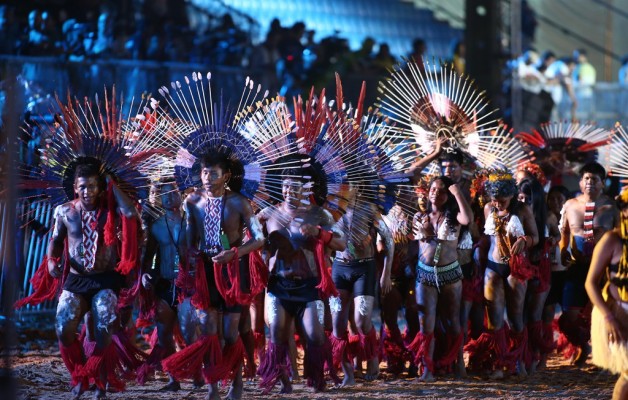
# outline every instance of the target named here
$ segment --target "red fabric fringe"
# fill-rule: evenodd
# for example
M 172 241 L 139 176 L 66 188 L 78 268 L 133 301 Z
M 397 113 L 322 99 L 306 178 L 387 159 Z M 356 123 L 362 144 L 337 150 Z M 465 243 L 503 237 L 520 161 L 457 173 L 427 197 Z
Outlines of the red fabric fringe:
M 18 301 L 14 304 L 14 308 L 20 308 L 28 304 L 29 305 L 34 306 L 46 301 L 54 300 L 60 292 L 64 281 L 60 279 L 53 278 L 48 271 L 48 257 L 45 255 L 41 263 L 33 276 L 30 280 L 32 287 L 32 294 Z
M 107 187 L 107 206 L 108 210 L 107 217 L 104 229 L 104 239 L 105 245 L 109 246 L 113 246 L 116 242 L 115 222 L 116 210 L 116 203 L 115 196 L 113 190 L 113 181 L 110 181 Z M 123 232 L 123 234 L 127 232 Z
M 144 385 L 147 381 L 151 375 L 153 375 L 156 370 L 162 370 L 161 364 L 162 360 L 168 356 L 167 351 L 161 345 L 157 344 L 158 345 L 153 346 L 151 352 L 146 361 L 137 371 L 137 381 L 140 385 Z
M 266 338 L 265 333 L 261 332 L 253 332 L 254 337 L 255 341 L 255 347 L 258 358 L 258 360 L 261 359 L 261 354 L 263 354 L 265 348 L 266 342 Z
M 260 377 L 260 381 L 259 385 L 264 395 L 269 394 L 282 377 L 288 379 L 291 375 L 291 365 L 288 347 L 287 345 L 277 344 L 270 342 L 267 350 L 260 361 L 260 364 L 257 372 Z
M 528 352 L 528 332 L 525 326 L 521 332 L 516 332 L 512 330 L 509 333 L 509 348 L 508 353 L 506 358 L 507 364 L 506 366 L 510 372 L 515 372 L 517 362 L 522 361 L 526 361 L 524 357 Z
M 173 378 L 178 380 L 194 378 L 202 368 L 204 362 L 211 367 L 222 362 L 222 353 L 220 347 L 220 343 L 217 335 L 207 335 L 201 337 L 194 343 L 168 357 L 162 361 L 162 365 L 163 371 L 169 373 Z
M 249 253 L 250 279 L 250 294 L 252 298 L 263 292 L 268 283 L 269 273 L 268 269 L 261 256 L 258 250 L 256 250 Z
M 121 330 L 112 335 L 112 339 L 115 347 L 120 365 L 125 374 L 125 378 L 131 379 L 134 378 L 135 372 L 138 369 L 146 362 L 147 355 L 133 344 L 125 331 Z
M 416 365 L 421 367 L 421 374 L 423 374 L 425 368 L 432 373 L 434 370 L 434 364 L 432 359 L 430 358 L 429 353 L 430 344 L 434 337 L 434 334 L 425 335 L 421 332 L 418 332 L 411 344 L 407 347 L 409 351 L 413 352 L 415 358 L 414 361 Z
M 176 345 L 181 349 L 185 348 L 187 345 L 184 338 L 180 328 L 179 324 L 175 324 L 173 331 L 174 338 L 175 342 Z
M 196 257 L 195 276 L 196 278 L 194 284 L 194 293 L 191 297 L 191 304 L 198 309 L 206 310 L 210 308 L 210 298 L 208 284 L 203 259 L 201 256 Z M 181 275 L 181 272 L 178 274 Z
M 340 368 L 342 361 L 346 362 L 349 360 L 347 352 L 347 349 L 349 342 L 346 338 L 342 339 L 336 337 L 332 332 L 329 337 L 332 349 L 332 354 L 333 366 L 336 368 Z
M 498 369 L 507 365 L 508 347 L 508 342 L 506 336 L 506 328 L 505 326 L 498 330 L 484 332 L 476 339 L 472 339 L 464 347 L 464 351 L 469 352 L 469 362 L 475 369 L 479 368 L 484 369 Z
M 325 365 L 329 365 L 333 367 L 332 358 L 333 360 L 332 349 L 329 340 L 326 339 L 324 345 L 314 345 L 308 342 L 306 350 L 304 353 L 304 378 L 306 378 L 307 386 L 312 387 L 317 391 L 324 391 L 326 387 L 325 376 Z M 330 376 L 336 384 L 341 382 L 336 373 L 335 368 L 330 370 Z
M 467 280 L 468 279 L 462 279 L 462 297 L 463 301 L 475 303 L 481 303 L 484 301 L 483 284 L 483 274 L 474 262 L 474 274 L 471 279 Z
M 439 354 L 440 355 L 434 357 L 434 364 L 436 369 L 444 369 L 448 371 L 451 370 L 452 364 L 457 361 L 459 352 L 461 348 L 463 339 L 463 334 L 461 333 L 457 335 L 447 334 L 445 336 L 446 345 L 443 348 L 443 353 Z
M 315 250 L 314 252 L 320 278 L 320 283 L 316 287 L 319 291 L 321 299 L 325 300 L 332 296 L 338 297 L 339 295 L 331 277 L 328 267 L 329 259 L 325 253 L 326 246 L 331 240 L 332 233 L 324 231 L 320 228 L 321 235 L 315 239 Z
M 121 216 L 122 224 L 122 237 L 120 261 L 115 270 L 124 275 L 128 275 L 139 266 L 139 256 L 138 233 L 138 220 L 134 217 L 128 218 L 124 216 Z M 105 235 L 106 242 L 108 229 L 106 224 Z M 109 223 L 109 215 L 108 217 L 107 224 Z
M 369 333 L 365 335 L 360 334 L 360 344 L 363 350 L 364 354 L 364 360 L 370 360 L 378 356 L 379 349 L 377 337 L 375 327 L 373 326 Z
M 510 259 L 509 264 L 511 271 L 511 275 L 521 281 L 526 281 L 538 275 L 538 270 L 536 266 L 532 265 L 526 255 L 522 254 L 518 254 L 516 255 L 512 255 Z
M 84 391 L 88 388 L 88 380 L 80 376 L 81 369 L 83 368 L 84 358 L 83 350 L 79 341 L 75 340 L 70 346 L 64 346 L 59 340 L 59 347 L 62 359 L 71 376 L 71 386 L 74 387 L 80 382 L 82 382 L 82 387 Z
M 402 337 L 397 330 L 396 335 L 385 329 L 383 336 L 382 345 L 382 359 L 385 358 L 388 366 L 387 371 L 394 374 L 399 374 L 403 372 L 405 366 L 405 362 L 412 360 L 412 355 L 406 348 Z
M 214 275 L 216 287 L 228 306 L 233 306 L 237 304 L 250 304 L 252 297 L 250 294 L 244 294 L 240 288 L 241 282 L 238 252 L 237 247 L 232 248 L 235 253 L 232 260 L 226 264 L 222 264 L 214 263 Z M 227 276 L 223 276 L 223 268 L 226 268 L 227 272 Z
M 364 348 L 361 342 L 359 333 L 354 335 L 349 335 L 348 343 L 347 348 L 347 355 L 350 360 L 357 357 L 359 363 L 360 362 L 365 360 Z
M 529 343 L 532 350 L 536 350 L 542 354 L 550 354 L 556 347 L 553 338 L 553 333 L 550 324 L 549 326 L 545 324 L 541 321 L 535 321 L 528 324 Z M 546 331 L 549 328 L 550 334 L 548 335 Z
M 91 356 L 87 360 L 84 365 L 79 374 L 82 379 L 86 379 L 90 381 L 94 381 L 100 390 L 105 390 L 108 383 L 111 388 L 122 392 L 125 388 L 125 383 L 117 376 L 122 368 L 121 361 L 116 350 L 116 345 L 112 342 L 103 349 L 96 348 Z M 101 377 L 101 370 L 104 368 L 106 372 L 106 378 L 104 382 Z
M 214 364 L 209 363 L 203 371 L 203 374 L 207 382 L 210 384 L 216 383 L 222 380 L 233 380 L 235 374 L 241 373 L 241 368 L 244 357 L 245 351 L 243 343 L 239 335 L 237 339 L 233 344 L 226 344 L 223 349 L 222 354 L 222 361 Z
M 250 329 L 246 332 L 240 334 L 245 350 L 245 357 L 244 378 L 254 378 L 256 375 L 255 350 L 255 338 L 253 333 Z
M 146 289 L 141 283 L 142 274 L 140 272 L 138 281 L 139 283 L 138 287 L 139 299 L 139 312 L 138 316 L 136 320 L 136 327 L 141 329 L 152 325 L 152 324 L 155 319 L 157 308 L 156 295 L 151 291 Z
M 561 332 L 567 340 L 568 343 L 578 348 L 578 347 L 583 348 L 587 346 L 590 339 L 590 321 L 588 320 L 582 315 L 575 321 L 571 321 L 567 319 L 565 314 L 562 314 L 558 320 L 558 326 Z M 563 344 L 563 348 L 569 350 L 569 346 Z M 567 356 L 563 350 L 563 354 L 567 357 Z M 569 354 L 571 357 L 573 354 Z

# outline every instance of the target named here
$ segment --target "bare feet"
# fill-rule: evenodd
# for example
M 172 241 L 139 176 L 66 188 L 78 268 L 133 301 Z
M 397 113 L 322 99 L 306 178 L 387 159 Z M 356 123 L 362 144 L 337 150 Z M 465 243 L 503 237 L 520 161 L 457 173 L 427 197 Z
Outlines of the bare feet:
M 418 379 L 419 382 L 426 382 L 424 383 L 434 382 L 435 380 L 435 379 L 432 373 L 426 368 L 422 376 L 419 378 Z
M 580 348 L 578 353 L 575 359 L 574 360 L 574 365 L 575 365 L 579 368 L 581 368 L 585 366 L 588 357 L 591 352 L 591 349 L 589 345 L 585 345 L 587 346 Z
M 181 389 L 180 383 L 176 381 L 172 380 L 166 385 L 159 389 L 160 391 L 164 391 L 175 392 Z
M 283 394 L 288 394 L 292 393 L 293 390 L 291 381 L 286 377 L 282 377 L 280 380 L 280 393 Z
M 232 385 L 229 389 L 228 394 L 227 392 L 226 400 L 240 400 L 242 397 L 243 392 L 243 388 L 242 385 Z
M 213 383 L 215 384 L 210 384 L 209 387 L 208 391 L 207 400 L 220 400 L 219 392 L 217 384 Z
M 344 376 L 342 383 L 338 386 L 341 388 L 355 385 L 355 378 L 353 368 L 351 364 L 343 362 L 342 365 Z
M 79 383 L 71 389 L 72 397 L 73 400 L 78 400 L 84 392 L 82 385 L 82 383 Z
M 379 361 L 377 357 L 375 357 L 367 362 L 367 370 L 365 376 L 364 374 L 364 379 L 367 381 L 372 381 L 378 378 L 379 374 Z

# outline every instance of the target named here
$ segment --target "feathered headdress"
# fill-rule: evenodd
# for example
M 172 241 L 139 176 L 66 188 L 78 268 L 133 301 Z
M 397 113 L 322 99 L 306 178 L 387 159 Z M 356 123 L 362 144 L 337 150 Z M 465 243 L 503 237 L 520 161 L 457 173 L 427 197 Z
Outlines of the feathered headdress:
M 487 177 L 484 186 L 487 194 L 491 197 L 495 198 L 502 197 L 515 196 L 518 191 L 515 179 L 511 171 L 504 169 L 489 169 Z
M 522 141 L 529 152 L 534 153 L 537 163 L 544 171 L 547 177 L 551 177 L 565 161 L 582 164 L 597 161 L 599 153 L 608 145 L 611 135 L 611 131 L 596 126 L 592 124 L 561 122 L 556 122 L 543 125 L 540 130 L 533 129 L 531 133 L 523 132 L 519 133 L 515 136 Z
M 423 154 L 428 154 L 432 151 L 435 140 L 440 138 L 445 139 L 445 148 L 458 149 L 476 158 L 479 154 L 472 154 L 476 150 L 483 151 L 482 146 L 477 143 L 482 140 L 480 134 L 495 128 L 494 110 L 489 110 L 484 94 L 477 91 L 469 78 L 456 74 L 450 66 L 433 66 L 426 61 L 424 70 L 415 61 L 408 61 L 406 65 L 398 67 L 387 80 L 380 82 L 379 90 L 383 94 L 379 101 L 379 106 L 384 114 L 397 123 L 401 134 L 415 141 Z
M 211 72 L 204 77 L 199 73 L 193 72 L 191 81 L 186 75 L 184 85 L 179 81 L 171 82 L 169 89 L 163 85 L 159 90 L 169 107 L 168 126 L 164 128 L 172 133 L 172 145 L 176 147 L 176 157 L 174 161 L 174 175 L 181 190 L 200 186 L 200 160 L 210 153 L 219 154 L 229 161 L 230 165 L 231 178 L 228 185 L 231 190 L 240 193 L 253 201 L 263 181 L 264 173 L 258 162 L 259 155 L 252 146 L 250 141 L 241 134 L 242 121 L 239 117 L 240 113 L 254 107 L 256 101 L 264 99 L 268 93 L 261 93 L 261 87 L 247 77 L 239 104 L 235 108 L 224 101 L 221 97 L 215 100 L 211 85 Z
M 41 150 L 41 160 L 37 168 L 23 166 L 20 188 L 24 190 L 43 190 L 43 194 L 37 193 L 35 197 L 45 197 L 53 208 L 74 198 L 74 173 L 79 164 L 91 164 L 99 169 L 101 176 L 109 175 L 116 185 L 132 199 L 137 200 L 141 195 L 140 191 L 147 186 L 147 174 L 155 165 L 155 159 L 161 156 L 163 150 L 155 146 L 153 134 L 155 127 L 154 111 L 158 105 L 149 97 L 143 97 L 137 114 L 130 113 L 125 119 L 121 112 L 113 89 L 110 98 L 106 91 L 103 104 L 96 95 L 94 101 L 87 98 L 82 102 L 69 96 L 66 104 L 57 99 L 62 114 L 55 116 L 54 122 L 40 128 L 48 134 Z M 63 279 L 55 280 L 47 272 L 47 258 L 42 263 L 32 279 L 33 293 L 16 304 L 16 308 L 28 304 L 34 305 L 54 298 L 60 289 Z M 135 219 L 122 216 L 121 260 L 115 270 L 127 275 L 138 265 L 137 226 Z M 115 212 L 115 200 L 110 186 L 100 207 L 107 210 L 107 219 L 104 229 L 104 243 L 112 246 L 117 240 L 114 228 Z M 67 259 L 64 278 L 69 270 Z M 29 220 L 30 216 L 23 218 Z
M 618 177 L 625 183 L 628 182 L 628 134 L 621 124 L 617 123 L 613 132 L 615 133 L 610 137 L 609 154 L 606 165 L 610 175 Z

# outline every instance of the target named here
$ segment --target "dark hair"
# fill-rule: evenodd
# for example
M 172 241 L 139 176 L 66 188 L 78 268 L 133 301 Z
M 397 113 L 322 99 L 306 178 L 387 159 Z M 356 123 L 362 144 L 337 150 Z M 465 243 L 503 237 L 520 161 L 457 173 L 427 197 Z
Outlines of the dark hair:
M 547 194 L 548 199 L 551 193 L 557 192 L 563 195 L 565 198 L 567 200 L 573 197 L 571 192 L 564 186 L 560 185 L 553 185 L 549 190 Z
M 464 159 L 463 153 L 458 150 L 452 150 L 450 151 L 443 151 L 439 157 L 439 163 L 441 164 L 446 161 L 452 162 L 456 162 L 460 165 L 462 166 Z
M 508 178 L 491 180 L 490 177 L 485 183 L 485 189 L 487 194 L 492 198 L 506 197 L 510 196 L 514 196 L 518 193 L 518 189 L 516 185 L 516 181 L 512 178 Z
M 436 181 L 440 180 L 445 186 L 447 193 L 448 198 L 444 205 L 444 216 L 453 233 L 459 224 L 457 218 L 457 216 L 460 210 L 457 202 L 455 198 L 449 191 L 449 187 L 455 183 L 449 177 L 443 176 L 438 176 L 430 181 L 429 188 L 431 188 L 432 184 Z M 428 214 L 432 211 L 431 206 L 431 202 L 428 201 L 427 210 Z
M 606 178 L 606 172 L 603 166 L 600 164 L 596 162 L 589 162 L 582 167 L 579 172 L 580 178 L 582 178 L 586 173 L 590 173 L 596 175 L 598 175 L 603 182 Z
M 534 178 L 528 178 L 521 181 L 519 187 L 519 192 L 531 197 L 531 206 L 536 224 L 539 237 L 539 242 L 534 248 L 536 252 L 543 249 L 545 242 L 545 229 L 547 218 L 547 207 L 544 190 L 542 186 L 538 180 Z
M 96 177 L 101 190 L 105 190 L 106 186 L 106 183 L 104 175 L 101 172 L 100 166 L 98 164 L 86 162 L 87 163 L 80 163 L 76 166 L 74 174 L 74 183 L 79 178 L 83 178 Z
M 311 173 L 307 168 L 291 167 L 292 168 L 287 168 L 281 171 L 281 180 L 288 179 L 293 179 L 301 181 L 302 183 L 306 183 L 313 180 L 313 177 Z M 310 176 L 310 179 L 307 179 L 306 176 Z
M 201 168 L 205 168 L 217 166 L 221 168 L 224 173 L 231 172 L 231 168 L 232 164 L 229 158 L 224 154 L 220 152 L 216 152 L 212 151 L 213 152 L 209 152 L 202 156 L 200 163 L 201 163 Z

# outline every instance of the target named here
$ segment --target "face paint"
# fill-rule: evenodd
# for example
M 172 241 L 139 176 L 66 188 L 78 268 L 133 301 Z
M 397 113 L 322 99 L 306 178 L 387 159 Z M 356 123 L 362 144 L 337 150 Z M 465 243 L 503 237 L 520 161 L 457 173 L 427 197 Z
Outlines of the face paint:
M 117 319 L 117 297 L 113 290 L 109 289 L 105 289 L 98 292 L 93 299 L 95 315 L 94 315 L 96 324 L 95 325 L 96 329 L 103 330 L 110 333 L 110 329 Z

